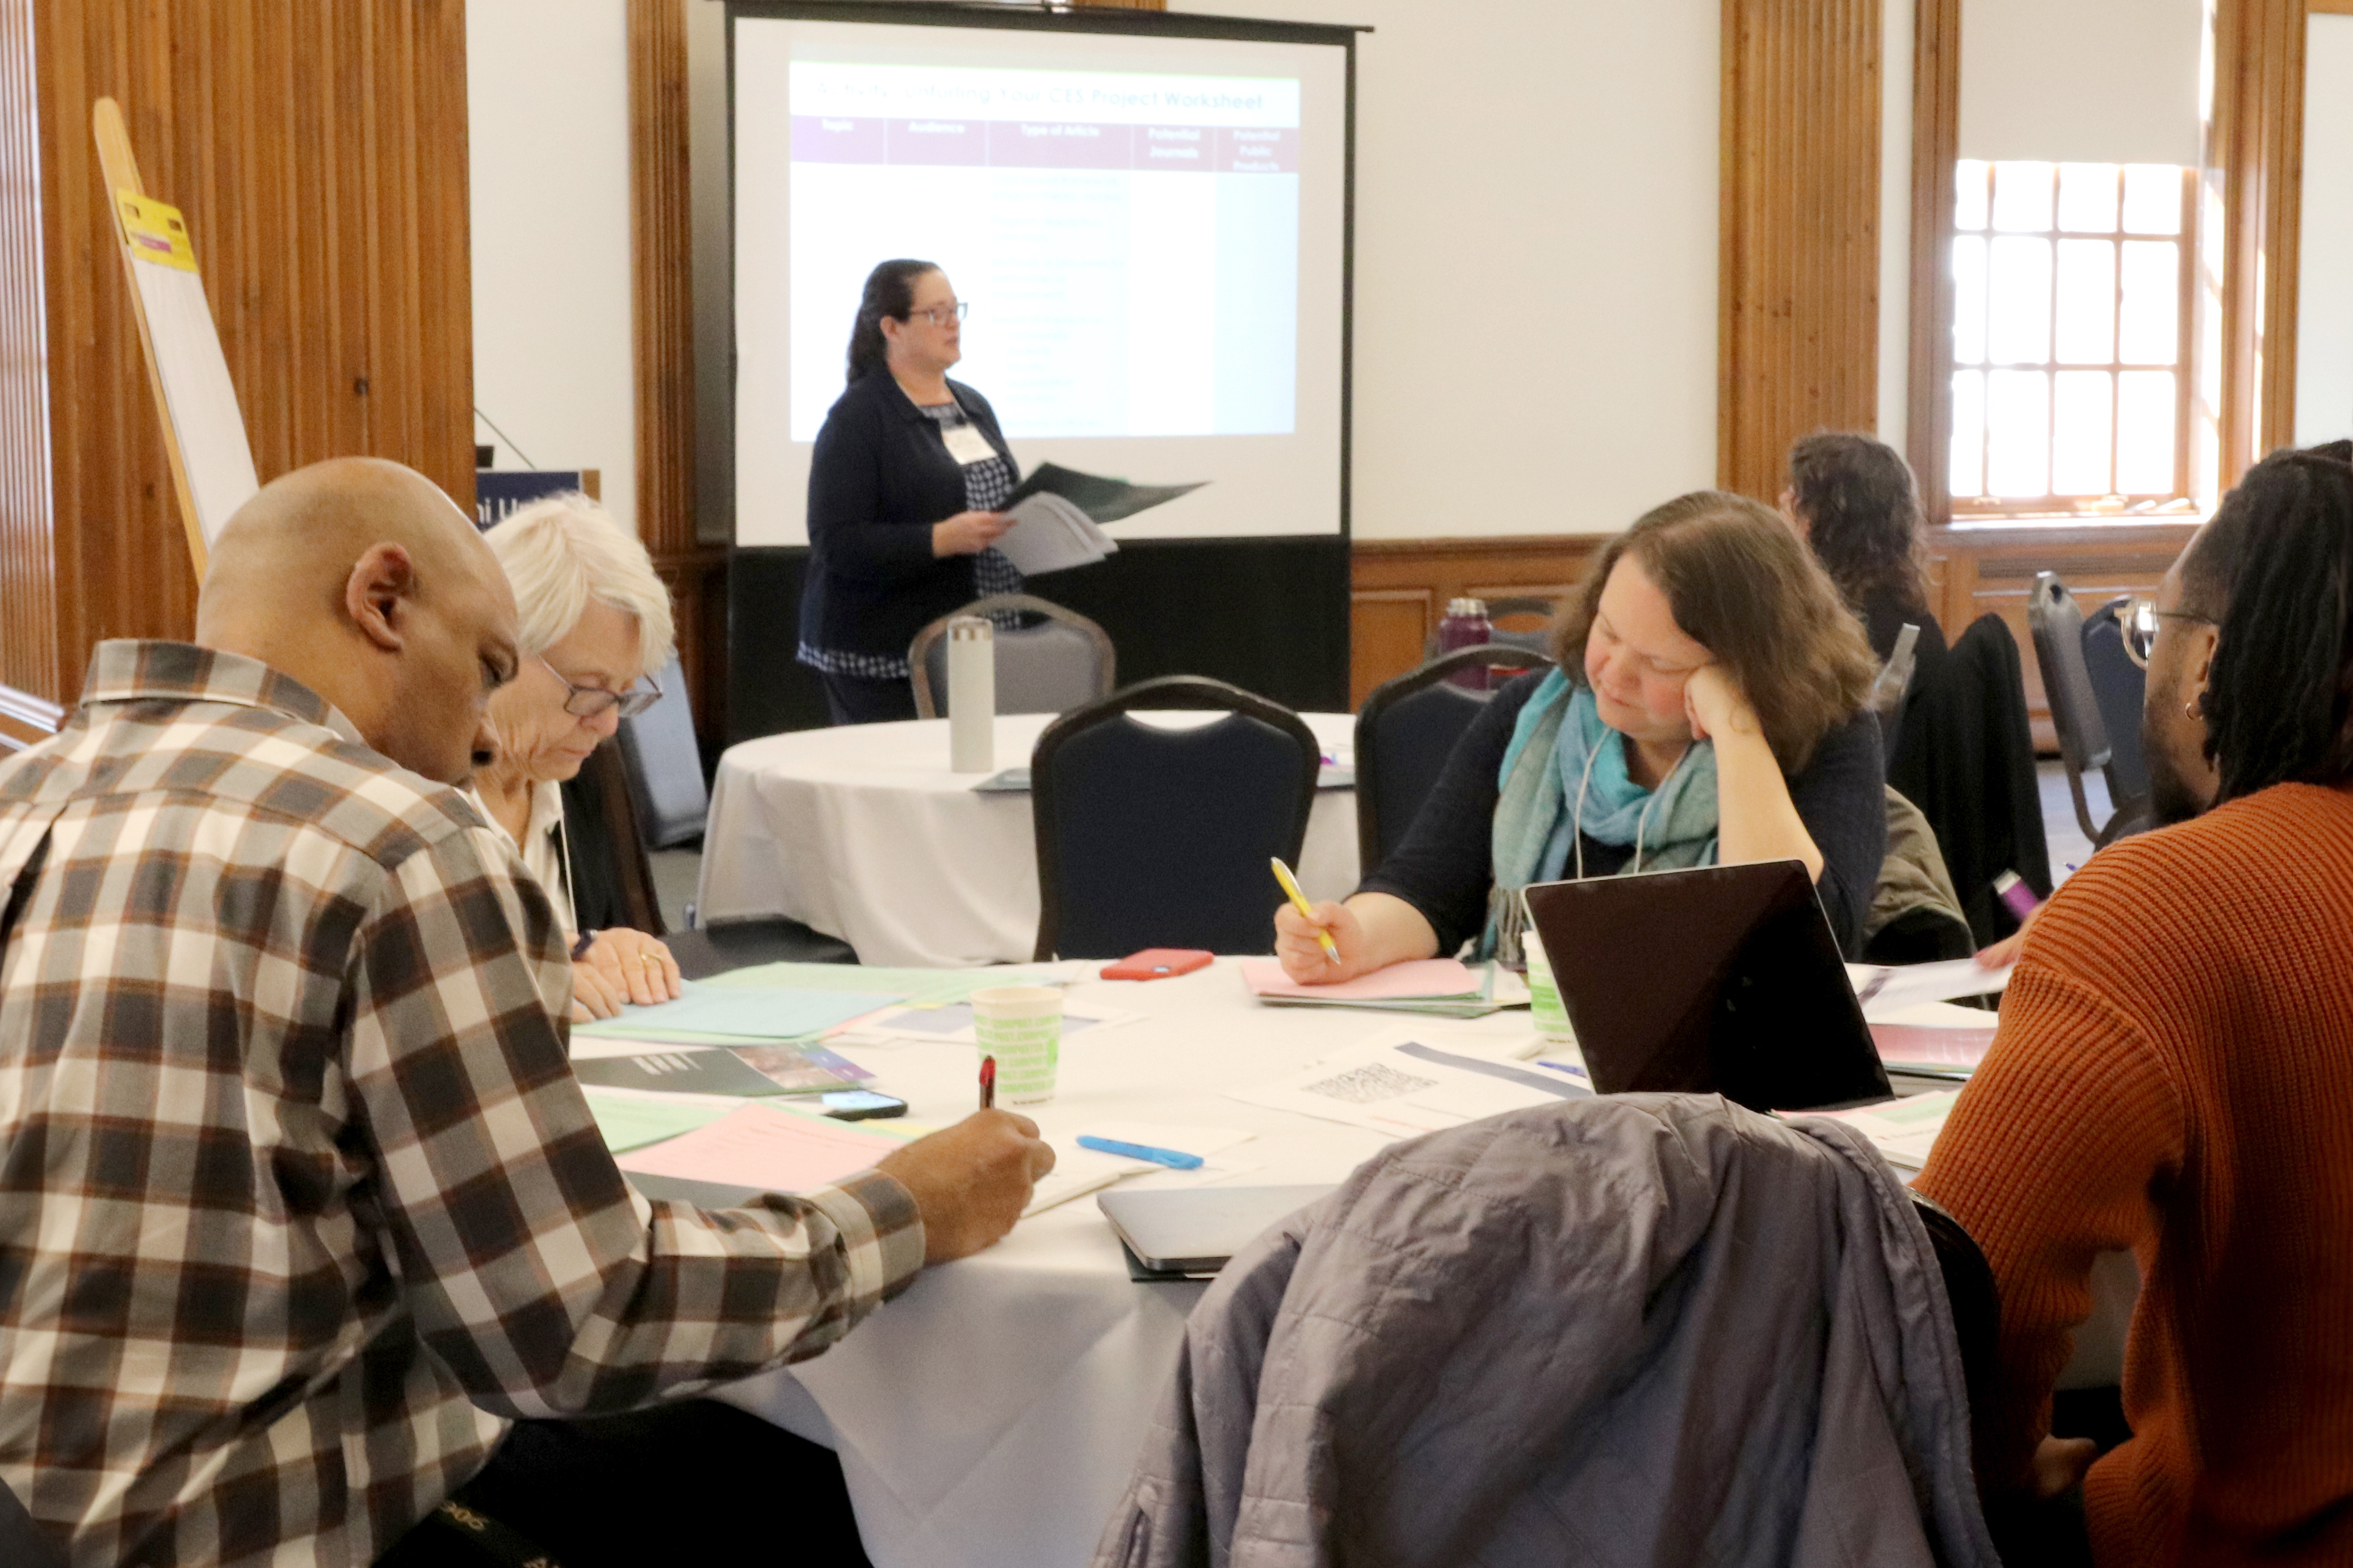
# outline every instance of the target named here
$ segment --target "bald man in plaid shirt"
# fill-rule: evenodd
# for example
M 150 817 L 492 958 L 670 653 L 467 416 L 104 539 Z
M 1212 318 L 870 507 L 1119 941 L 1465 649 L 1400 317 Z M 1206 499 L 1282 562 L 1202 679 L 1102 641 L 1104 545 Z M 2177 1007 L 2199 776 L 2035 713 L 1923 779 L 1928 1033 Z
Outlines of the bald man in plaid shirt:
M 55 739 L 0 763 L 0 1476 L 76 1563 L 463 1562 L 643 1560 L 649 1541 L 687 1561 L 755 1537 L 789 1560 L 863 1562 L 853 1531 L 828 1546 L 825 1513 L 847 1514 L 830 1458 L 737 1412 L 681 1396 L 821 1351 L 933 1262 L 977 1249 L 1005 1233 L 1052 1156 L 1022 1118 L 987 1111 L 828 1189 L 718 1215 L 636 1196 L 617 1171 L 566 1064 L 570 973 L 546 898 L 454 788 L 488 752 L 484 699 L 516 670 L 513 605 L 494 561 L 456 507 L 419 476 L 390 463 L 352 459 L 301 471 L 268 487 L 223 531 L 202 593 L 195 641 L 100 644 L 79 710 Z M 766 1482 L 749 1497 L 700 1489 L 656 1528 L 645 1520 L 670 1464 L 724 1478 L 732 1462 Z M 710 1523 L 759 1510 L 757 1537 Z M 659 1415 L 575 1421 L 666 1402 Z

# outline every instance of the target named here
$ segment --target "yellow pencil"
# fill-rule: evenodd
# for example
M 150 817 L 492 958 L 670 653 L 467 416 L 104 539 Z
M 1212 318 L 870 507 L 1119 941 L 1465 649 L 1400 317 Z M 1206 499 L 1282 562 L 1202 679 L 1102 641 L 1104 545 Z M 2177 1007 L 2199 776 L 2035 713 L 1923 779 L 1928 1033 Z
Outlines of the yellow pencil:
M 1313 909 L 1298 884 L 1293 872 L 1280 858 L 1271 858 L 1271 864 L 1273 875 L 1293 905 L 1302 916 L 1313 921 L 1314 918 Z M 1334 963 L 1341 961 L 1341 955 L 1328 930 L 1318 928 L 1316 936 L 1324 952 Z

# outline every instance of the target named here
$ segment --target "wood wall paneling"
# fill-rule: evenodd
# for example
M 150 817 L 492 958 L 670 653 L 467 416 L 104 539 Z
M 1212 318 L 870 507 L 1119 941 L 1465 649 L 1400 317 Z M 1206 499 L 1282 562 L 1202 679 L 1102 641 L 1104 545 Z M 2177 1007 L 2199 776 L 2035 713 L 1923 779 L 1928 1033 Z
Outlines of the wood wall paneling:
M 55 729 L 58 710 L 44 695 L 57 690 L 51 481 L 48 423 L 47 332 L 42 252 L 37 65 L 33 0 L 0 0 L 0 749 L 13 749 Z
M 2293 440 L 2295 339 L 2307 0 L 2217 0 L 2213 9 L 2213 105 L 2206 157 L 2208 180 L 2220 185 L 2222 226 L 2220 341 L 2222 346 L 2220 484 L 2229 486 L 2255 458 Z
M 628 0 L 627 16 L 630 121 L 630 184 L 635 441 L 638 529 L 659 572 L 671 587 L 681 657 L 700 742 L 711 757 L 725 743 L 725 551 L 699 544 L 696 525 L 692 250 L 688 52 L 685 0 Z
M 1770 502 L 1784 486 L 1788 447 L 1802 435 L 1823 429 L 1871 431 L 1876 425 L 1883 16 L 1882 0 L 1723 0 L 1718 484 Z
M 38 148 L 53 508 L 47 569 L 13 532 L 0 540 L 0 577 L 47 571 L 53 615 L 48 664 L 27 690 L 53 703 L 77 695 L 90 644 L 104 637 L 188 635 L 196 588 L 186 555 L 90 132 L 90 102 L 104 95 L 122 102 L 147 192 L 185 212 L 261 479 L 329 457 L 370 454 L 408 462 L 472 508 L 471 337 L 462 0 L 349 0 L 297 6 L 250 0 L 132 7 L 99 0 L 39 0 L 31 8 L 39 80 Z
M 1918 482 L 1926 515 L 1932 527 L 1950 522 L 1949 468 L 1953 346 L 1954 285 L 1950 264 L 1958 134 L 1960 28 L 1960 0 L 1916 0 L 1913 84 L 1913 146 L 1906 454 Z
M 1450 599 L 1465 595 L 1489 600 L 1510 595 L 1566 596 L 1575 589 L 1605 539 L 1592 536 L 1506 536 L 1503 537 L 1358 542 L 1352 551 L 1350 705 L 1352 711 L 1376 686 L 1421 664 L 1426 641 L 1436 629 Z

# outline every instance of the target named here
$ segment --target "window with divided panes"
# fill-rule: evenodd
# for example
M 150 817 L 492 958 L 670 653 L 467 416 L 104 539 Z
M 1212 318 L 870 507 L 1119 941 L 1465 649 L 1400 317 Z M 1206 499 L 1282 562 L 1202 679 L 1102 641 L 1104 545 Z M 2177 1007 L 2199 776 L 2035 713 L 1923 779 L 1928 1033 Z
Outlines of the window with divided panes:
M 1950 490 L 1955 516 L 2146 512 L 2182 500 L 2189 491 L 2192 171 L 2170 165 L 1960 160 L 1952 265 L 1956 300 Z

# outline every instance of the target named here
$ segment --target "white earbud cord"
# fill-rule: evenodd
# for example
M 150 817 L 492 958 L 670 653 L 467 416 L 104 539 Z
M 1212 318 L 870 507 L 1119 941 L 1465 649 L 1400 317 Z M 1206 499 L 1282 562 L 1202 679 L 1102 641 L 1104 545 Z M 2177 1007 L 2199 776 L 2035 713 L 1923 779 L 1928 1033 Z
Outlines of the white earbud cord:
M 1630 874 L 1641 872 L 1643 855 L 1643 837 L 1649 816 L 1698 742 L 1694 741 L 1688 745 L 1651 795 L 1639 816 Z M 1581 824 L 1582 811 L 1588 792 L 1590 776 L 1600 748 L 1589 749 L 1573 813 L 1572 834 L 1577 880 L 1584 879 Z

